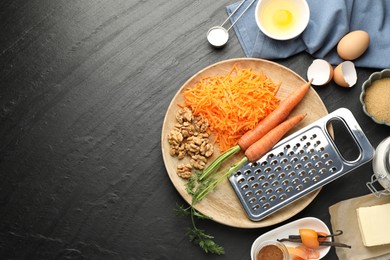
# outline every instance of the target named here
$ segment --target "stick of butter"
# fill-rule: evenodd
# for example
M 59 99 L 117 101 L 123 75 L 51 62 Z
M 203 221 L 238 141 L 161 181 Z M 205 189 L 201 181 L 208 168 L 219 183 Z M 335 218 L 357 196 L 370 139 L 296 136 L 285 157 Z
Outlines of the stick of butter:
M 363 244 L 368 247 L 373 246 L 388 244 L 390 243 L 390 207 L 390 203 L 386 204 L 367 207 L 361 207 L 356 209 L 360 232 L 362 237 Z

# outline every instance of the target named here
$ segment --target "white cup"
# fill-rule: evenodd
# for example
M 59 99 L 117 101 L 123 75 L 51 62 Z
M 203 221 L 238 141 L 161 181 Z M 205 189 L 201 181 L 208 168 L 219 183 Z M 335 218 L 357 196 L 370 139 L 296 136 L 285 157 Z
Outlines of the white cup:
M 287 40 L 295 38 L 305 30 L 309 22 L 310 16 L 310 11 L 306 0 L 259 0 L 256 6 L 255 15 L 256 22 L 260 30 L 269 37 L 276 40 Z

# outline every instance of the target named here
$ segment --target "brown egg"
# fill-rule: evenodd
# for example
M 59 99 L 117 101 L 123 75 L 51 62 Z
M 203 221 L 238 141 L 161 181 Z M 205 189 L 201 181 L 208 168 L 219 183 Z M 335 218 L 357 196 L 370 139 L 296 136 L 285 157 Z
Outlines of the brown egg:
M 337 52 L 342 59 L 347 60 L 352 60 L 356 59 L 362 55 L 367 49 L 369 45 L 370 41 L 370 38 L 368 33 L 364 31 L 360 30 L 356 30 L 349 33 L 344 36 L 339 42 L 337 46 Z
M 329 64 L 326 60 L 320 59 L 315 59 L 309 67 L 307 71 L 307 76 L 308 80 L 309 80 L 313 79 L 312 84 L 313 85 L 318 86 L 322 86 L 328 83 L 329 83 L 333 76 L 333 68 L 330 63 Z
M 338 65 L 334 70 L 334 72 L 333 79 L 336 84 L 342 87 L 351 87 L 355 85 L 357 80 L 357 76 L 356 71 L 354 64 L 350 61 L 345 61 Z

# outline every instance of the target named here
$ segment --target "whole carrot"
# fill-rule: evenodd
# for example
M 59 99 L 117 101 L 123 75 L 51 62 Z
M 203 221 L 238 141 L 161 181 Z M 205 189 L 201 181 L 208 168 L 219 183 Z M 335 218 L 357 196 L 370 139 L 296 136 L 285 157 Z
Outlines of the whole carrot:
M 227 150 L 215 159 L 209 166 L 205 168 L 200 176 L 201 180 L 219 169 L 220 166 L 228 159 L 241 150 L 244 151 L 250 146 L 265 135 L 272 129 L 285 120 L 291 112 L 300 102 L 304 97 L 310 88 L 312 81 L 312 79 L 295 90 L 279 104 L 277 108 L 273 111 L 266 117 L 253 129 L 244 134 L 239 140 L 237 145 L 234 146 Z
M 281 140 L 284 135 L 301 121 L 302 121 L 307 114 L 300 114 L 293 117 L 283 122 L 270 131 L 261 138 L 246 149 L 245 155 L 249 161 L 253 162 L 259 159 L 270 150 L 275 144 Z
M 239 161 L 230 167 L 226 172 L 221 175 L 215 180 L 210 183 L 205 187 L 203 187 L 198 191 L 197 191 L 193 197 L 193 202 L 195 203 L 201 200 L 219 184 L 243 165 L 249 161 L 253 162 L 259 159 L 270 150 L 275 145 L 280 141 L 285 134 L 300 122 L 307 115 L 301 114 L 288 119 L 271 130 L 259 140 L 250 146 L 245 152 L 245 156 Z
M 277 108 L 266 117 L 253 129 L 247 132 L 239 139 L 238 144 L 242 150 L 246 151 L 245 150 L 254 143 L 276 126 L 285 120 L 291 112 L 297 105 L 301 101 L 308 91 L 311 85 L 312 79 L 310 81 L 304 84 L 297 89 L 281 102 Z

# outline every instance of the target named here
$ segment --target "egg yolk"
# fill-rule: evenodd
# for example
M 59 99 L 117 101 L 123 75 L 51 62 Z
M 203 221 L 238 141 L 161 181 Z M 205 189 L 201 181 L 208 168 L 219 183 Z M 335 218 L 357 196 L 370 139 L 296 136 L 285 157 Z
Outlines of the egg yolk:
M 273 14 L 273 19 L 276 24 L 280 26 L 285 26 L 291 23 L 293 18 L 291 12 L 287 10 L 282 10 L 284 9 L 276 11 L 274 15 Z

